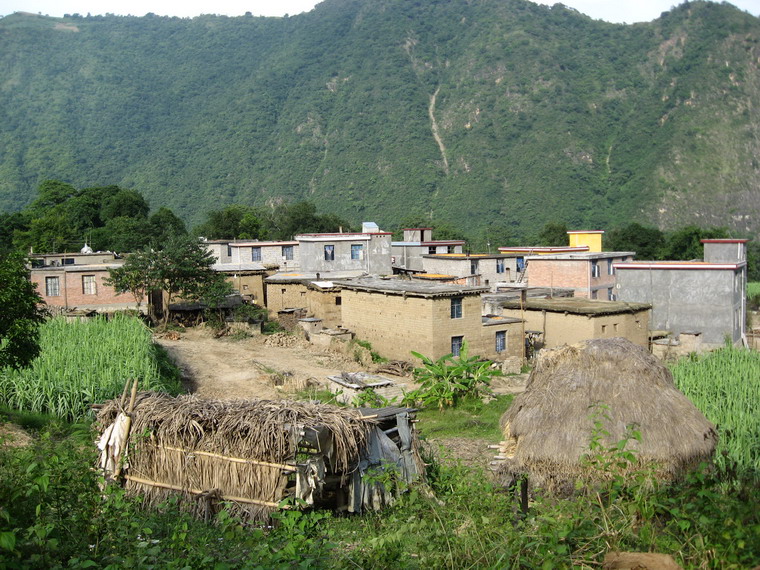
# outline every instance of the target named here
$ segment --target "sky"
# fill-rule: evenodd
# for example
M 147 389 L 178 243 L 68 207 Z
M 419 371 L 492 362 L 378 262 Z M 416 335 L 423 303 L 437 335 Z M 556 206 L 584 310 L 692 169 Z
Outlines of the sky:
M 295 15 L 310 10 L 318 0 L 0 0 L 0 16 L 19 11 L 38 13 L 59 18 L 65 14 L 96 15 L 109 14 L 142 16 L 150 12 L 163 16 L 193 17 L 203 14 L 215 14 L 238 16 L 249 12 L 257 16 L 281 16 L 285 14 Z M 680 0 L 563 0 L 562 3 L 594 18 L 616 23 L 631 23 L 654 20 Z M 760 17 L 760 0 L 734 0 L 729 3 Z M 555 1 L 538 3 L 553 5 Z

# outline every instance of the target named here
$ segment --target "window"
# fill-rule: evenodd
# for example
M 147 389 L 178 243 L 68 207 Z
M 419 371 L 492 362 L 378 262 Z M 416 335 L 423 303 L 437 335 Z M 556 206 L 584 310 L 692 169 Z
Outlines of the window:
M 519 255 L 516 259 L 517 271 L 522 273 L 525 269 L 525 258 Z
M 613 259 L 608 257 L 607 262 L 607 274 L 610 275 L 614 275 L 615 273 L 613 265 Z
M 363 244 L 351 244 L 351 260 L 363 260 Z
M 607 325 L 601 325 L 601 332 L 602 334 L 606 334 L 607 329 Z
M 335 305 L 337 306 L 341 306 L 342 304 L 342 299 L 340 296 L 336 296 L 335 299 Z
M 451 338 L 451 352 L 453 356 L 459 356 L 464 340 L 464 336 L 455 336 Z
M 74 265 L 75 261 L 75 259 L 73 258 L 63 258 L 62 261 L 62 265 Z
M 501 274 L 505 273 L 505 264 L 504 259 L 497 259 L 496 262 L 496 272 L 497 274 Z
M 495 334 L 495 349 L 498 354 L 506 350 L 506 346 L 507 332 L 505 331 L 497 331 Z
M 334 249 L 334 245 L 325 245 L 324 248 L 324 260 L 329 261 L 333 261 L 335 256 Z
M 57 277 L 45 277 L 46 296 L 60 296 L 59 278 Z
M 262 261 L 262 256 L 261 247 L 252 247 L 251 254 L 251 260 L 255 262 L 258 262 Z
M 437 250 L 436 246 L 429 246 L 428 249 L 428 254 L 433 255 L 437 253 L 436 248 Z
M 475 275 L 478 274 L 478 262 L 474 260 L 470 260 L 470 269 L 471 275 Z
M 227 257 L 231 257 L 232 255 L 232 246 L 229 244 L 227 244 Z
M 95 295 L 97 292 L 95 277 L 94 275 L 82 275 L 82 290 L 83 294 L 88 295 Z
M 451 299 L 451 319 L 457 319 L 462 318 L 462 297 L 456 297 Z
M 293 260 L 294 258 L 294 248 L 291 244 L 287 246 L 282 246 L 282 257 L 286 260 Z
M 616 296 L 613 291 L 614 291 L 613 288 L 608 288 L 607 291 L 607 296 L 609 301 L 617 301 Z
M 598 298 L 598 294 L 597 290 L 592 290 L 591 293 L 591 298 L 592 300 L 596 300 Z
M 600 271 L 598 263 L 596 260 L 592 261 L 591 272 L 592 277 L 596 278 L 600 277 Z
M 455 253 L 455 246 L 451 245 L 450 245 L 448 246 L 447 247 L 447 253 L 451 254 Z

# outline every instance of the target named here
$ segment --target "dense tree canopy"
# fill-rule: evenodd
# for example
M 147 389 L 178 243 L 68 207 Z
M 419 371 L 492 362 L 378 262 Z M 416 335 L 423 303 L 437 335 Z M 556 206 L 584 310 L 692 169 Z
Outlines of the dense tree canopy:
M 19 368 L 27 366 L 39 354 L 38 335 L 38 327 L 44 319 L 44 312 L 41 306 L 42 300 L 28 278 L 28 274 L 23 258 L 17 255 L 0 255 L 0 368 L 5 367 Z

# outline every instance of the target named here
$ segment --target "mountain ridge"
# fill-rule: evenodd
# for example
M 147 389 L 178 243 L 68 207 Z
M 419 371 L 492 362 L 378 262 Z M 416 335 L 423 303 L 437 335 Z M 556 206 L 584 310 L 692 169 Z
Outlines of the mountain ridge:
M 610 227 L 635 220 L 665 228 L 691 223 L 726 226 L 741 234 L 760 230 L 760 118 L 760 20 L 731 6 L 702 2 L 684 4 L 651 23 L 624 25 L 596 21 L 558 4 L 550 8 L 521 0 L 432 0 L 327 0 L 308 13 L 285 18 L 203 16 L 191 19 L 159 17 L 71 17 L 10 16 L 0 20 L 0 62 L 6 79 L 0 83 L 0 210 L 18 209 L 29 202 L 42 179 L 64 179 L 78 187 L 117 184 L 144 192 L 154 207 L 167 205 L 192 223 L 229 202 L 260 205 L 305 199 L 356 222 L 371 218 L 387 226 L 409 216 L 437 218 L 480 231 L 498 230 L 520 236 L 553 219 L 578 227 Z

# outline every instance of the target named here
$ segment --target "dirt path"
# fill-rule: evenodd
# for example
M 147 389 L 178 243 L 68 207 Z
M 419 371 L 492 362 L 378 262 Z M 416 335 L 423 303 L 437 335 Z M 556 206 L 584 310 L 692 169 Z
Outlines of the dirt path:
M 239 340 L 225 338 L 215 339 L 208 329 L 190 329 L 180 334 L 178 339 L 166 338 L 156 338 L 156 342 L 166 349 L 173 362 L 179 367 L 188 390 L 203 397 L 217 399 L 252 398 L 271 399 L 284 398 L 310 387 L 326 386 L 326 377 L 345 371 L 357 371 L 362 369 L 358 364 L 339 354 L 316 351 L 305 341 L 291 337 L 288 342 L 292 346 L 275 346 L 263 336 Z

